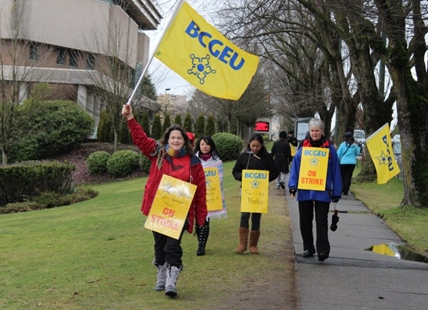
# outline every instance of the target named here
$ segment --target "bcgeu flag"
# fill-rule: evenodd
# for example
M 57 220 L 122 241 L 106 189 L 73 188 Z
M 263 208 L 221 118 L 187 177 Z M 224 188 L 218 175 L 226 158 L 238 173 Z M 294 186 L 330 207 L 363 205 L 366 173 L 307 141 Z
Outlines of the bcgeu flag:
M 258 56 L 249 53 L 241 49 L 231 42 L 184 1 L 179 11 L 164 35 L 154 56 L 194 86 L 203 92 L 212 96 L 227 99 L 238 100 L 246 89 L 257 69 L 259 61 Z
M 377 174 L 377 184 L 384 184 L 388 182 L 393 177 L 400 173 L 399 167 L 394 157 L 389 131 L 389 127 L 388 122 L 379 129 L 369 137 L 366 140 L 366 144 L 368 148 L 369 152 L 374 164 Z

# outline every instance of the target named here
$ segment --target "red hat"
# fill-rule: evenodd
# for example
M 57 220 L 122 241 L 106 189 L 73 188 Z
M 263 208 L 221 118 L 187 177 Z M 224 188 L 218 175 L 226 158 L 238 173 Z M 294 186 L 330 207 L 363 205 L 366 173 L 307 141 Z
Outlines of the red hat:
M 194 145 L 195 135 L 193 133 L 189 132 L 187 132 L 187 135 L 189 139 L 191 142 L 192 146 Z

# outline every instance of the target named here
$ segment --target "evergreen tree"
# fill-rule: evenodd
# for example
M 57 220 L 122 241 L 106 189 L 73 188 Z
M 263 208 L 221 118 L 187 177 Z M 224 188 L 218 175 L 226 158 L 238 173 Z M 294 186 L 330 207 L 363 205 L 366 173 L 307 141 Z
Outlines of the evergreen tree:
M 205 132 L 205 119 L 203 114 L 202 114 L 197 118 L 196 125 L 196 133 L 195 131 L 196 138 L 200 138 Z
M 143 95 L 150 99 L 155 100 L 156 102 L 157 98 L 156 93 L 156 89 L 154 85 L 151 80 L 151 76 L 150 75 L 148 76 L 144 76 L 142 81 L 140 85 L 141 93 Z
M 128 127 L 126 118 L 123 118 L 123 121 L 120 128 L 119 135 L 119 139 L 120 143 L 125 144 L 131 144 L 133 143 L 131 135 Z
M 151 136 L 150 132 L 150 128 L 149 115 L 147 110 L 145 110 L 142 116 L 141 122 L 141 126 L 148 136 Z
M 215 127 L 215 122 L 214 118 L 212 114 L 211 113 L 208 117 L 207 122 L 205 133 L 207 135 L 212 137 L 216 132 Z
M 191 117 L 190 113 L 187 113 L 184 120 L 184 126 L 183 124 L 184 130 L 186 130 L 188 132 L 193 132 L 192 120 Z
M 100 142 L 113 142 L 114 140 L 114 133 L 112 123 L 110 119 L 109 113 L 107 109 L 106 109 L 101 112 L 100 119 L 98 124 L 97 133 L 97 140 Z
M 164 119 L 164 121 L 162 127 L 162 134 L 166 132 L 167 129 L 171 126 L 171 122 L 169 113 L 166 113 Z
M 158 114 L 156 114 L 154 118 L 154 120 L 152 126 L 151 133 L 152 133 L 151 137 L 154 139 L 158 140 L 160 139 L 162 135 L 161 130 L 161 124 L 160 115 Z
M 182 123 L 181 114 L 178 114 L 175 116 L 174 123 L 180 126 L 182 126 Z

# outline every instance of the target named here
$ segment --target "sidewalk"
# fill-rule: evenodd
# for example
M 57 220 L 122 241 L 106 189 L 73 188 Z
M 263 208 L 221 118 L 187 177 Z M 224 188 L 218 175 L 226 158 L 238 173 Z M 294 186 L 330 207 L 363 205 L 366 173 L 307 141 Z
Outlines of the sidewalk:
M 287 199 L 292 226 L 295 252 L 298 284 L 300 292 L 300 298 L 301 310 L 364 309 L 407 309 L 418 310 L 428 309 L 428 264 L 404 260 L 366 250 L 372 246 L 388 243 L 404 244 L 394 232 L 390 230 L 380 218 L 370 213 L 368 209 L 350 193 L 348 196 L 343 196 L 336 206 L 338 210 L 345 213 L 339 213 L 338 229 L 334 232 L 329 229 L 329 239 L 331 247 L 330 257 L 323 262 L 319 262 L 316 255 L 310 258 L 302 258 L 303 247 L 299 227 L 298 203 L 295 199 L 291 199 L 287 190 Z M 332 211 L 329 216 L 329 226 L 331 222 Z

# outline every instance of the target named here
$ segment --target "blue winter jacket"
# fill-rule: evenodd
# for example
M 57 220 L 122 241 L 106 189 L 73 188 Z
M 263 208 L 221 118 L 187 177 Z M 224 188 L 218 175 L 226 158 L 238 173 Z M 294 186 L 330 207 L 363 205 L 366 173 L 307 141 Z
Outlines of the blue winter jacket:
M 339 159 L 339 163 L 342 164 L 355 164 L 358 162 L 357 161 L 356 157 L 360 154 L 361 150 L 360 146 L 354 143 L 352 144 L 346 142 L 342 142 L 339 147 L 337 151 L 337 154 Z
M 335 148 L 326 141 L 324 147 L 329 147 L 329 156 L 327 173 L 326 188 L 324 191 L 314 190 L 298 189 L 298 184 L 302 153 L 305 147 L 305 146 L 299 149 L 293 159 L 291 169 L 288 185 L 289 189 L 297 189 L 297 201 L 305 201 L 310 200 L 326 202 L 330 203 L 333 198 L 341 199 L 342 184 L 338 157 Z

